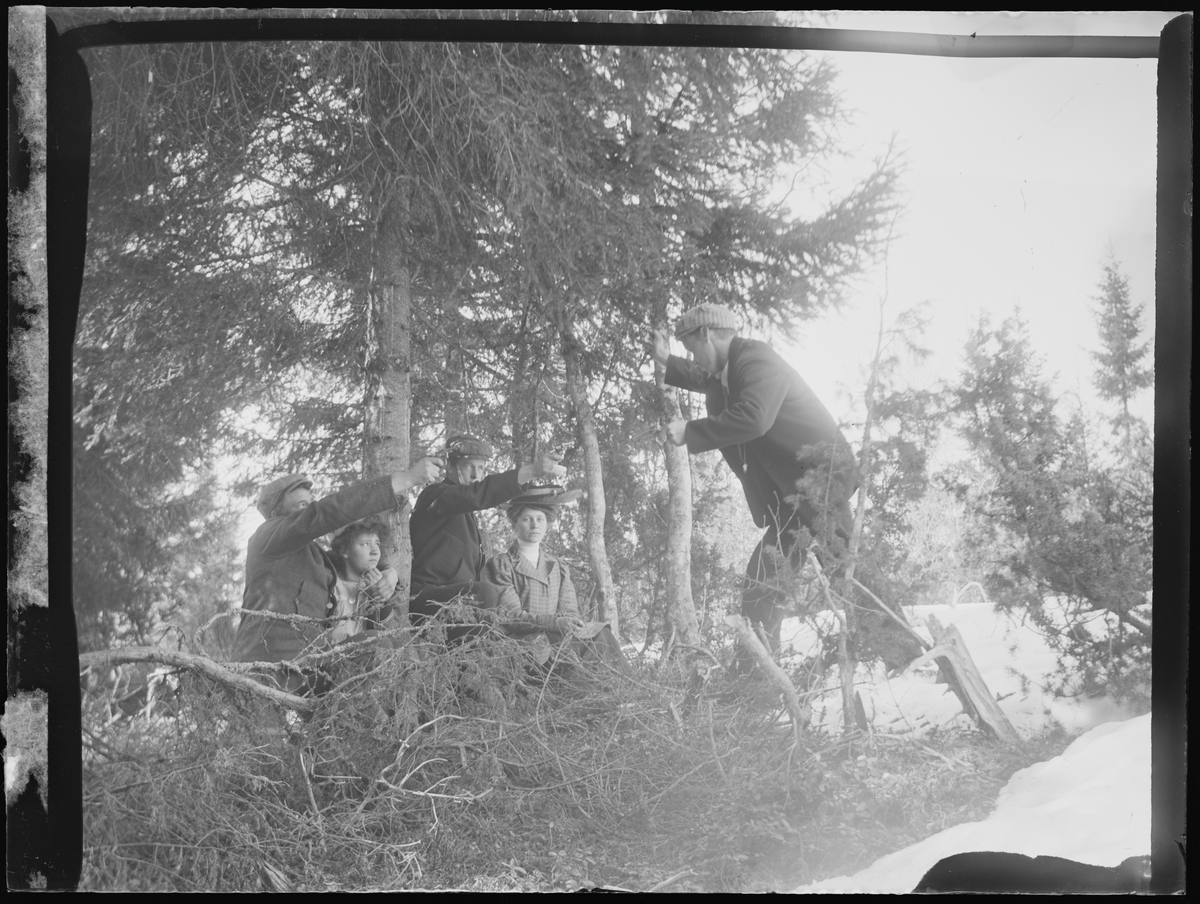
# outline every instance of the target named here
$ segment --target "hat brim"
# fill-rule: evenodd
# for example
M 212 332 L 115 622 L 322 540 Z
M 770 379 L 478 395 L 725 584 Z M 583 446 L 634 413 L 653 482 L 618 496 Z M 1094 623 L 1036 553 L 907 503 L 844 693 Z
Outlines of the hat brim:
M 511 509 L 522 506 L 535 506 L 556 507 L 574 502 L 582 497 L 583 491 L 579 489 L 564 491 L 558 488 L 552 488 L 552 492 L 540 493 L 535 490 L 525 493 L 507 503 L 506 508 Z

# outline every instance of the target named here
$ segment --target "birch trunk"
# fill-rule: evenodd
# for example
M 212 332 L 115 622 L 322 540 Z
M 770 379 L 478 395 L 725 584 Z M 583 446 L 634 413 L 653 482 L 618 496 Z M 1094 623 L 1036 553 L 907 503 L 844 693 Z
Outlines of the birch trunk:
M 594 415 L 591 405 L 587 398 L 586 389 L 579 361 L 579 343 L 569 324 L 561 323 L 560 334 L 569 394 L 575 409 L 585 461 L 586 507 L 586 534 L 588 551 L 599 602 L 599 619 L 608 622 L 615 636 L 619 637 L 619 601 L 607 555 L 604 533 L 606 510 L 601 458 Z
M 402 251 L 406 198 L 394 197 L 387 203 L 377 229 L 370 309 L 371 325 L 367 361 L 366 418 L 363 449 L 363 475 L 368 479 L 407 469 L 410 464 L 411 287 L 409 270 Z M 410 583 L 411 557 L 407 513 L 393 511 L 386 516 L 390 535 L 382 552 L 385 559 L 400 574 L 394 600 L 400 603 L 401 615 L 406 617 Z
M 665 564 L 668 620 L 678 642 L 692 646 L 699 646 L 700 633 L 691 585 L 692 495 L 690 461 L 686 447 L 666 442 L 664 446 L 669 491 L 667 544 Z M 660 420 L 667 422 L 680 418 L 681 414 L 676 391 L 666 386 L 663 380 L 665 369 L 662 365 L 656 365 L 656 381 L 659 391 Z

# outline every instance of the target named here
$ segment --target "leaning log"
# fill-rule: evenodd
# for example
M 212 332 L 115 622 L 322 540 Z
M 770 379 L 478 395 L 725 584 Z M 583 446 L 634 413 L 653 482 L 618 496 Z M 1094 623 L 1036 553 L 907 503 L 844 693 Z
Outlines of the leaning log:
M 756 633 L 748 619 L 740 615 L 732 614 L 726 616 L 724 623 L 734 631 L 738 639 L 782 695 L 793 724 L 794 737 L 798 743 L 802 740 L 802 730 L 811 720 L 811 711 L 802 705 L 795 688 L 781 667 L 776 663 L 768 650 Z

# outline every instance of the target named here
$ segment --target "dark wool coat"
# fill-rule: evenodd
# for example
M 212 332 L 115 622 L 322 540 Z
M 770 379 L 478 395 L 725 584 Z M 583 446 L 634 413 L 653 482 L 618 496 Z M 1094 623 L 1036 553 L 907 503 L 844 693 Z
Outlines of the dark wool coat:
M 719 376 L 710 376 L 691 361 L 672 355 L 666 367 L 665 380 L 670 385 L 705 394 L 708 417 L 687 422 L 685 443 L 690 454 L 718 449 L 741 482 L 753 517 L 760 528 L 776 522 L 785 498 L 797 494 L 796 482 L 821 460 L 831 447 L 850 448 L 832 416 L 796 371 L 764 342 L 736 337 L 731 344 L 728 365 L 728 394 Z M 847 497 L 852 492 L 857 480 L 851 475 L 841 475 Z M 801 505 L 801 515 L 807 523 L 808 514 Z
M 416 594 L 427 588 L 483 580 L 483 567 L 487 554 L 474 512 L 499 506 L 521 494 L 522 486 L 517 480 L 517 469 L 488 476 L 474 484 L 457 484 L 445 481 L 427 486 L 416 500 L 410 521 L 410 532 L 413 554 L 411 577 L 411 593 Z
M 324 627 L 319 621 L 299 625 L 252 615 L 259 611 L 326 619 L 336 605 L 334 591 L 336 580 L 335 560 L 313 540 L 358 520 L 396 508 L 399 502 L 392 490 L 390 475 L 356 484 L 332 495 L 315 501 L 302 511 L 267 519 L 250 538 L 248 546 L 242 620 L 235 639 L 233 659 L 240 661 L 284 661 L 293 659 L 320 634 Z

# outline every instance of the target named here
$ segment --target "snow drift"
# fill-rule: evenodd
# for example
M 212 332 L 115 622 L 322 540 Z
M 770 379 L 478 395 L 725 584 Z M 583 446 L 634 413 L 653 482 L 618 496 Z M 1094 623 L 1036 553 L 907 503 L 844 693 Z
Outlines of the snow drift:
M 1116 866 L 1127 858 L 1151 853 L 1151 718 L 1149 714 L 1121 722 L 1106 723 L 1082 735 L 1060 756 L 1017 772 L 998 795 L 996 810 L 985 820 L 953 827 L 912 846 L 886 856 L 856 875 L 836 877 L 795 889 L 795 893 L 905 893 L 913 890 L 928 870 L 944 857 L 970 851 L 995 851 L 1060 857 L 1101 866 Z

